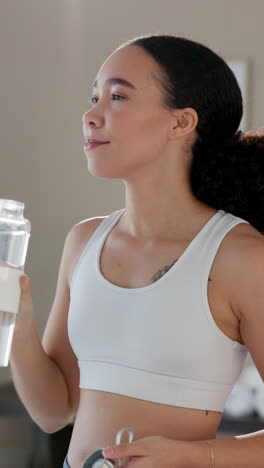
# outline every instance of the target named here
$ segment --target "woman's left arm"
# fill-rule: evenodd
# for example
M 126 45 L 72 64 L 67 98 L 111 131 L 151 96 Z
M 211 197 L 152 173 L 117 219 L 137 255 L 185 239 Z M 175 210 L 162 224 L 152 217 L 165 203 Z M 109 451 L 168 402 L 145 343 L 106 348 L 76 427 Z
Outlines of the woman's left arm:
M 251 243 L 251 247 L 246 249 L 239 259 L 237 267 L 237 274 L 238 278 L 233 278 L 237 285 L 236 313 L 240 324 L 240 334 L 263 380 L 264 380 L 264 340 L 263 336 L 264 328 L 264 241 L 260 238 Z M 248 467 L 259 468 L 264 466 L 264 429 L 257 432 L 228 438 L 209 440 L 210 444 L 213 448 L 215 460 L 214 464 L 214 468 L 241 468 Z
M 181 441 L 169 439 L 161 436 L 147 437 L 128 444 L 122 444 L 114 447 L 114 454 L 108 457 L 105 451 L 104 457 L 115 459 L 126 457 L 132 457 L 128 468 L 242 468 L 264 468 L 264 427 L 263 430 L 248 434 L 220 439 L 209 440 L 209 445 L 203 441 Z M 236 270 L 235 287 L 237 291 L 236 298 L 236 312 L 240 325 L 240 334 L 263 380 L 264 380 L 264 340 L 263 336 L 264 328 L 264 240 L 258 238 L 239 256 Z

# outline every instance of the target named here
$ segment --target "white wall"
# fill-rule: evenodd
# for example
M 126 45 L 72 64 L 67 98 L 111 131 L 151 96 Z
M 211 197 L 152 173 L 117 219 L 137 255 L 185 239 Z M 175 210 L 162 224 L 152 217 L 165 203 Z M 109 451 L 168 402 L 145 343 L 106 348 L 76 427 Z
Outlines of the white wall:
M 1 148 L 0 198 L 10 198 L 25 202 L 25 216 L 32 222 L 32 230 L 25 270 L 33 281 L 33 300 L 38 319 L 39 328 L 42 333 L 55 293 L 58 269 L 65 237 L 71 226 L 80 220 L 99 215 L 105 215 L 124 206 L 124 189 L 121 181 L 95 178 L 88 173 L 85 156 L 82 149 L 81 117 L 85 110 L 90 94 L 90 85 L 102 63 L 113 50 L 126 40 L 148 32 L 168 32 L 186 36 L 204 43 L 226 57 L 243 57 L 249 60 L 252 68 L 250 87 L 250 116 L 252 129 L 263 126 L 264 114 L 263 78 L 264 74 L 263 47 L 264 0 L 184 0 L 98 0 L 94 1 L 84 0 L 0 0 L 1 85 L 0 90 L 0 126 Z M 9 369 L 0 369 L 0 383 L 10 379 Z

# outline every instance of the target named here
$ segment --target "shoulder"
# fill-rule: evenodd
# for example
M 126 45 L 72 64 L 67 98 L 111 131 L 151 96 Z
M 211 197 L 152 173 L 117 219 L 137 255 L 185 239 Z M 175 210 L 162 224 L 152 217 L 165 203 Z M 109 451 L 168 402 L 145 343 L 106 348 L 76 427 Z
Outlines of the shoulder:
M 225 261 L 227 261 L 230 267 L 238 268 L 242 266 L 242 265 L 250 267 L 250 265 L 254 266 L 254 262 L 257 257 L 262 254 L 263 256 L 264 244 L 264 235 L 262 234 L 250 224 L 246 223 L 241 223 L 234 226 L 225 238 L 223 244 L 225 256 Z
M 73 275 L 75 269 L 81 254 L 86 245 L 89 241 L 96 230 L 99 226 L 108 216 L 99 216 L 97 217 L 90 218 L 81 221 L 72 226 L 68 233 L 66 238 L 65 243 L 64 249 L 66 253 L 67 262 L 66 266 L 68 286 L 70 288 L 71 283 Z
M 93 234 L 97 228 L 106 217 L 94 217 L 79 222 L 72 226 L 67 235 L 65 242 L 67 248 L 71 255 L 76 255 L 76 251 L 82 249 L 83 244 L 87 243 L 90 238 Z
M 233 294 L 233 298 L 235 302 L 237 316 L 239 321 L 240 333 L 244 343 L 247 347 L 260 374 L 264 380 L 264 342 L 263 338 L 264 320 L 264 236 L 252 226 L 247 224 L 236 225 L 234 229 L 233 237 L 230 237 L 230 242 L 231 260 L 227 260 L 227 264 L 228 277 Z
M 92 234 L 95 230 L 107 216 L 96 216 L 98 217 L 94 217 L 83 220 L 73 225 L 68 234 L 68 235 L 76 240 L 80 239 L 83 235 L 87 235 Z
M 69 238 L 70 237 L 72 242 L 82 242 L 82 240 L 86 241 L 90 239 L 89 238 L 95 231 L 103 221 L 109 218 L 110 220 L 119 214 L 121 210 L 117 210 L 105 216 L 98 216 L 86 219 L 79 222 L 74 225 L 70 230 L 68 234 Z
M 242 315 L 249 312 L 248 303 L 250 299 L 252 304 L 252 288 L 258 289 L 262 287 L 264 292 L 264 288 L 261 283 L 264 278 L 264 236 L 250 224 L 244 223 L 240 223 L 231 229 L 223 240 L 220 251 L 219 262 L 222 271 L 224 275 L 226 287 L 232 309 L 238 320 L 240 320 Z
M 231 229 L 226 238 L 224 246 L 225 246 L 225 253 L 229 255 L 224 258 L 228 262 L 228 266 L 232 269 L 232 272 L 236 271 L 240 278 L 245 276 L 245 272 L 251 271 L 263 262 L 264 248 L 264 235 L 262 234 L 250 224 L 244 223 L 240 223 Z
M 241 298 L 245 299 L 244 295 L 246 295 L 253 291 L 254 283 L 259 293 L 258 288 L 263 287 L 264 283 L 264 235 L 257 231 L 253 226 L 244 224 L 245 225 L 239 225 L 240 229 L 237 230 L 237 234 L 233 241 L 233 246 L 234 256 L 233 261 L 241 286 L 240 290 Z

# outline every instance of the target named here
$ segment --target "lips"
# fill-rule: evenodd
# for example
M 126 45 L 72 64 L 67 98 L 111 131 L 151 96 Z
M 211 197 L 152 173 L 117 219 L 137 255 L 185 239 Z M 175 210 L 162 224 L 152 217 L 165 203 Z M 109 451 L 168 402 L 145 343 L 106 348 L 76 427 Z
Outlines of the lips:
M 105 143 L 109 143 L 109 141 L 95 140 L 97 139 L 89 138 L 85 138 L 85 141 L 92 144 L 94 143 L 96 144 Z
M 107 144 L 110 142 L 101 142 L 94 140 L 87 140 L 89 141 L 85 141 L 84 147 L 86 148 L 84 149 L 91 149 L 97 146 Z

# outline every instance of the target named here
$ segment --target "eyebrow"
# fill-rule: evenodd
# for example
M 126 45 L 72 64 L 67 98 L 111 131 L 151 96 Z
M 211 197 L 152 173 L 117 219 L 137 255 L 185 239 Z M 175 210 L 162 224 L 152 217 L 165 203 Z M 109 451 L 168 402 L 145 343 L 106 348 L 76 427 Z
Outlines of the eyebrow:
M 108 78 L 105 82 L 105 84 L 109 86 L 113 84 L 119 84 L 130 88 L 134 90 L 136 90 L 136 87 L 131 83 L 125 79 L 124 78 L 114 77 L 110 77 L 112 78 Z M 97 87 L 99 81 L 95 80 L 92 86 L 92 89 Z

